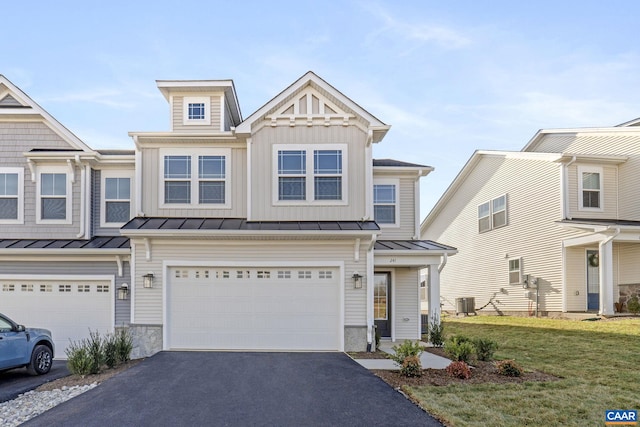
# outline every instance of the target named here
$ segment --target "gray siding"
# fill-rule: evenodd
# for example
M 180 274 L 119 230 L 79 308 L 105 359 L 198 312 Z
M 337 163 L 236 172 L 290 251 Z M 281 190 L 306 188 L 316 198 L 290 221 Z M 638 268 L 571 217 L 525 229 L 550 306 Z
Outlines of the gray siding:
M 416 235 L 415 214 L 415 178 L 392 177 L 386 174 L 381 176 L 374 174 L 374 184 L 376 179 L 388 179 L 399 178 L 399 185 L 397 197 L 397 201 L 399 204 L 399 226 L 392 226 L 388 227 L 382 224 L 381 227 L 381 235 L 377 238 L 382 239 L 411 239 Z
M 0 100 L 0 105 L 5 106 L 19 106 L 23 105 L 10 95 L 6 96 Z
M 301 126 L 289 127 L 280 126 L 276 127 L 263 127 L 252 137 L 251 162 L 251 197 L 252 219 L 257 220 L 359 220 L 366 215 L 366 192 L 371 190 L 367 188 L 366 176 L 367 168 L 365 157 L 366 134 L 355 126 L 309 126 Z M 348 163 L 343 165 L 343 179 L 347 180 L 346 190 L 347 204 L 338 206 L 307 205 L 303 206 L 273 205 L 273 192 L 278 190 L 273 187 L 273 176 L 278 172 L 272 170 L 273 144 L 324 144 L 347 144 Z
M 223 93 L 214 93 L 208 94 L 192 93 L 194 94 L 178 95 L 173 95 L 173 109 L 171 117 L 172 123 L 172 127 L 174 131 L 196 131 L 200 132 L 205 131 L 212 132 L 220 132 L 221 109 L 220 97 Z M 185 125 L 183 113 L 185 107 L 184 102 L 184 96 L 191 97 L 210 97 L 210 110 L 211 116 L 210 125 Z
M 49 238 L 74 238 L 80 231 L 79 224 L 81 176 L 81 170 L 76 166 L 74 167 L 76 179 L 72 186 L 72 215 L 73 223 L 68 225 L 64 224 L 36 224 L 36 183 L 31 181 L 31 174 L 23 154 L 35 148 L 74 149 L 43 123 L 33 122 L 5 123 L 3 121 L 0 125 L 0 145 L 2 152 L 0 159 L 0 167 L 19 167 L 24 168 L 24 224 L 0 224 L 0 234 L 5 238 L 39 238 L 45 236 Z
M 72 261 L 74 262 L 56 262 L 0 261 L 0 274 L 24 274 L 43 275 L 43 279 L 56 275 L 113 275 L 115 280 L 115 288 L 120 287 L 122 283 L 131 284 L 131 274 L 129 262 L 123 262 L 123 276 L 119 278 L 115 258 L 113 262 L 94 261 L 86 262 Z M 130 300 L 118 300 L 116 291 L 114 290 L 113 295 L 115 302 L 115 326 L 119 326 L 125 324 L 129 324 L 130 316 Z
M 618 166 L 602 166 L 603 175 L 602 202 L 602 211 L 580 210 L 579 205 L 581 195 L 579 189 L 579 182 L 581 178 L 579 175 L 579 170 L 580 164 L 576 163 L 568 167 L 568 175 L 569 191 L 568 195 L 569 203 L 569 218 L 576 218 L 603 219 L 618 219 Z M 594 166 L 591 164 L 584 166 Z

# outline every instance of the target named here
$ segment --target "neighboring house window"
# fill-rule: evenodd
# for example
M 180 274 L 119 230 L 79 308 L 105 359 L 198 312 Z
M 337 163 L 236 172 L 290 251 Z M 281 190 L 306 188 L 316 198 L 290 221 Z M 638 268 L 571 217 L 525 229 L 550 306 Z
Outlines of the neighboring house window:
M 132 172 L 126 171 L 112 171 L 102 170 L 102 184 L 101 226 L 110 227 L 120 227 L 131 219 L 131 192 Z
M 396 225 L 398 224 L 399 211 L 398 196 L 399 180 L 376 180 L 375 179 L 373 189 L 374 220 L 379 224 L 383 226 Z
M 228 159 L 230 155 L 230 150 L 216 150 L 210 153 L 203 150 L 202 154 L 198 153 L 183 155 L 168 154 L 163 156 L 163 170 L 162 174 L 163 184 L 163 190 L 162 199 L 165 205 L 188 205 L 194 207 L 200 205 L 214 205 L 218 208 L 229 208 L 229 202 L 229 180 Z
M 484 232 L 507 225 L 507 198 L 506 194 L 481 204 L 478 207 L 478 230 L 480 233 Z
M 48 223 L 71 224 L 71 184 L 66 171 L 69 170 L 65 167 L 57 167 L 55 168 L 43 168 L 38 172 L 37 195 L 37 223 Z
M 210 103 L 211 101 L 209 97 L 183 97 L 183 107 L 184 111 L 183 116 L 183 121 L 185 125 L 209 125 L 211 120 L 210 107 Z
M 283 202 L 303 202 L 325 204 L 342 204 L 346 202 L 345 191 L 345 181 L 346 145 L 327 144 L 322 146 L 274 145 L 274 170 L 276 171 L 274 185 L 277 190 L 274 194 L 274 203 Z
M 23 182 L 24 170 L 21 168 L 0 168 L 0 223 L 23 223 Z
M 578 167 L 579 177 L 579 191 L 580 209 L 589 209 L 601 210 L 602 206 L 602 168 L 594 167 Z
M 509 260 L 509 285 L 517 285 L 522 283 L 522 265 L 521 258 L 514 258 Z

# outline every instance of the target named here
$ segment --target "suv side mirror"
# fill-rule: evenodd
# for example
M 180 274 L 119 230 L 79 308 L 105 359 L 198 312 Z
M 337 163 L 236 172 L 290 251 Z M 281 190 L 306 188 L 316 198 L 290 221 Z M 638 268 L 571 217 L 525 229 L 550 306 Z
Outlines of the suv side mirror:
M 23 325 L 17 325 L 16 328 L 16 332 L 24 332 L 25 330 L 25 326 Z

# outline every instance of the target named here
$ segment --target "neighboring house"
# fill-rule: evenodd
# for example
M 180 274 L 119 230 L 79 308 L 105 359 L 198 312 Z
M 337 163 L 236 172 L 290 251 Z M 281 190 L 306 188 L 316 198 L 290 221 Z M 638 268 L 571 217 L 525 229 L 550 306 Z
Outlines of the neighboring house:
M 394 160 L 373 160 L 373 144 L 382 140 L 390 128 L 310 71 L 243 121 L 232 80 L 166 81 L 156 82 L 170 107 L 170 130 L 162 132 L 130 132 L 136 150 L 126 151 L 91 150 L 6 79 L 0 76 L 0 125 L 3 153 L 0 174 L 0 281 L 0 311 L 27 323 L 50 325 L 59 346 L 88 335 L 88 329 L 106 332 L 126 325 L 134 335 L 136 358 L 165 349 L 294 350 L 366 350 L 375 340 L 374 331 L 391 340 L 420 338 L 419 269 L 429 269 L 433 299 L 439 300 L 438 268 L 455 248 L 419 239 L 419 180 L 433 168 Z M 434 304 L 432 317 L 439 318 L 439 306 Z
M 443 311 L 461 311 L 456 299 L 474 297 L 476 309 L 481 313 L 510 313 L 552 315 L 570 312 L 591 312 L 611 316 L 633 296 L 640 294 L 640 199 L 637 194 L 640 177 L 640 119 L 614 127 L 540 130 L 521 152 L 476 151 L 420 226 L 422 238 L 440 239 L 456 246 L 460 253 L 451 259 L 441 277 Z

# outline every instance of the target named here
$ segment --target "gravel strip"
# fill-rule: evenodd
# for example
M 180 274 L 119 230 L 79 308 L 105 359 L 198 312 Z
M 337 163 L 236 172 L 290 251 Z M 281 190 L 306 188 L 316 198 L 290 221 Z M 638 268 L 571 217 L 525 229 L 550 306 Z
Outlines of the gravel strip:
M 16 399 L 6 402 L 0 403 L 0 427 L 14 427 L 56 406 L 97 386 L 97 382 L 89 385 L 66 387 L 50 391 L 32 391 L 19 395 Z

